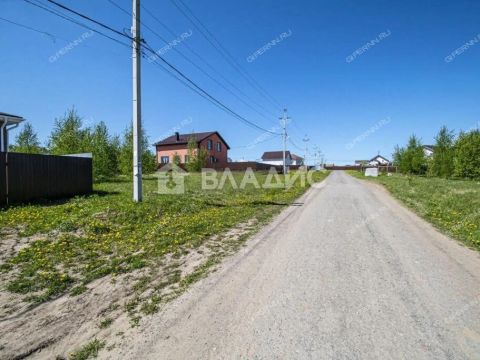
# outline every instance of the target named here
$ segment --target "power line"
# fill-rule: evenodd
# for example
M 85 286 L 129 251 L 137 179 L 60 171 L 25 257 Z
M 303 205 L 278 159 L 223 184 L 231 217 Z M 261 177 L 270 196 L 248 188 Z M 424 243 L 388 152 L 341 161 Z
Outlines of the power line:
M 191 15 L 189 15 L 177 4 L 175 0 L 170 0 L 175 7 L 181 12 L 204 37 L 222 56 L 228 63 L 246 79 L 249 84 L 259 92 L 262 96 L 273 104 L 281 108 L 281 106 L 266 90 L 262 88 L 254 78 L 244 69 L 240 66 L 234 58 L 228 51 L 208 29 L 201 21 L 193 12 L 182 0 L 178 0 L 187 10 Z M 192 18 L 193 17 L 205 31 L 199 28 L 195 22 Z M 206 35 L 207 32 L 209 36 Z
M 261 141 L 255 141 L 250 144 L 241 146 L 232 147 L 232 149 L 247 148 L 253 147 L 275 139 L 277 139 L 277 137 L 283 135 L 281 134 L 277 134 L 270 137 Z
M 221 43 L 214 35 L 182 0 L 178 0 L 187 10 L 197 21 L 207 32 L 227 55 L 238 68 L 256 85 L 259 90 L 265 94 L 267 98 L 269 98 L 272 103 L 281 108 L 282 107 L 278 101 L 270 94 L 239 64 L 231 54 Z M 170 0 L 173 1 L 175 0 Z
M 54 15 L 62 18 L 77 25 L 92 31 L 100 35 L 126 47 L 131 48 L 131 45 L 122 42 L 93 28 L 67 16 L 44 5 L 33 1 L 36 1 L 34 0 L 24 0 L 24 1 L 33 6 L 37 7 Z
M 207 72 L 186 56 L 180 51 L 177 48 L 173 47 L 173 50 L 179 54 L 183 58 L 218 85 L 231 94 L 245 105 L 258 114 L 269 121 L 270 119 L 267 117 L 241 98 L 236 94 L 213 77 Z M 160 34 L 150 27 L 143 22 L 141 24 L 168 45 L 170 42 L 160 35 Z M 106 0 L 111 4 L 126 14 L 130 16 L 129 12 L 117 4 L 112 0 Z
M 266 107 L 255 100 L 239 88 L 227 78 L 222 74 L 203 57 L 186 43 L 182 44 L 212 71 L 220 77 L 233 88 L 239 92 L 243 96 L 249 100 L 257 106 L 265 111 L 274 117 L 278 116 L 272 112 Z M 174 31 L 170 28 L 164 23 L 148 9 L 143 5 L 141 5 L 142 9 L 149 15 L 168 32 L 172 36 L 177 36 Z
M 161 56 L 157 56 L 157 58 L 153 61 L 157 62 L 160 60 L 169 68 L 179 75 L 183 79 L 201 93 L 210 101 L 215 105 L 231 115 L 236 118 L 240 120 L 246 124 L 259 130 L 267 132 L 273 134 L 278 134 L 270 130 L 264 128 L 250 121 L 237 113 L 217 99 L 211 95 L 192 80 L 171 64 Z M 146 42 L 143 47 L 153 54 L 157 54 Z
M 118 30 L 114 29 L 113 28 L 98 21 L 93 19 L 90 17 L 80 13 L 64 5 L 53 0 L 46 0 L 49 2 L 59 7 L 85 19 L 98 25 L 119 35 L 128 38 L 129 40 L 133 40 L 134 39 L 130 36 Z
M 60 37 L 56 36 L 44 31 L 39 30 L 23 24 L 18 23 L 14 21 L 9 20 L 2 17 L 0 17 L 0 20 L 2 20 L 9 23 L 25 29 L 39 33 L 45 35 L 49 36 L 54 42 L 57 38 L 61 39 Z
M 157 56 L 156 57 L 155 61 L 160 60 L 167 66 L 167 68 L 173 71 L 184 80 L 208 98 L 213 103 L 229 114 L 256 129 L 274 134 L 276 133 L 266 129 L 243 117 L 211 95 L 173 65 L 165 59 L 157 54 L 144 40 L 144 49 Z M 83 18 L 115 33 L 131 40 L 133 40 L 133 38 L 125 34 L 88 16 L 78 12 L 53 0 L 46 0 L 65 10 Z M 72 20 L 64 16 L 53 11 L 47 10 L 70 21 Z M 32 4 L 31 0 L 23 0 Z M 36 5 L 44 9 L 45 11 L 46 8 Z M 119 42 L 118 39 L 111 39 Z M 126 45 L 130 48 L 132 46 Z M 79 25 L 84 26 L 79 23 Z
M 304 148 L 299 147 L 290 137 L 288 139 L 291 144 L 292 145 L 298 150 L 300 151 L 304 151 Z

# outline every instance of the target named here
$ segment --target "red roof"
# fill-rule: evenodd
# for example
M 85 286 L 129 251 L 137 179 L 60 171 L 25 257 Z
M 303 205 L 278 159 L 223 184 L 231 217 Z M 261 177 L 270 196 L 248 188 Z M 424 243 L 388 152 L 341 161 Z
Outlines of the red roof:
M 216 134 L 222 141 L 226 145 L 227 149 L 231 149 L 223 138 L 216 130 L 212 132 L 204 132 L 196 133 L 182 134 L 178 134 L 178 140 L 177 138 L 177 134 L 168 137 L 154 144 L 156 146 L 168 145 L 179 144 L 187 144 L 193 138 L 198 143 L 210 136 Z

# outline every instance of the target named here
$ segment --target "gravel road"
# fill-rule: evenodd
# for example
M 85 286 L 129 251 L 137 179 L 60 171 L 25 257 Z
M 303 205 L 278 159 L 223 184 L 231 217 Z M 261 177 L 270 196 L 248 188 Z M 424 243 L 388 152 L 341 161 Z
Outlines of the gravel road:
M 357 180 L 342 172 L 334 172 L 319 186 L 312 189 L 249 242 L 247 246 L 223 264 L 222 268 L 197 284 L 161 312 L 144 323 L 140 333 L 125 339 L 125 344 L 102 354 L 113 359 L 125 358 L 132 359 L 480 359 L 480 255 L 438 232 L 402 206 L 378 185 Z

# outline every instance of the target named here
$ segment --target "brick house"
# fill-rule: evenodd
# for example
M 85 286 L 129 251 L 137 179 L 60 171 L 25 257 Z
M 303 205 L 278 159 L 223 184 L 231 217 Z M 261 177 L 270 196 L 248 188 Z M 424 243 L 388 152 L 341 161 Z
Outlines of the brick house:
M 193 138 L 196 143 L 196 149 L 205 149 L 208 155 L 206 167 L 219 168 L 223 168 L 227 166 L 228 158 L 227 154 L 230 147 L 217 131 L 212 132 L 208 132 L 184 134 L 180 134 L 177 132 L 173 135 L 162 140 L 154 144 L 156 148 L 156 159 L 159 166 L 173 162 L 175 156 L 179 156 L 180 164 L 184 164 L 188 162 L 188 142 Z

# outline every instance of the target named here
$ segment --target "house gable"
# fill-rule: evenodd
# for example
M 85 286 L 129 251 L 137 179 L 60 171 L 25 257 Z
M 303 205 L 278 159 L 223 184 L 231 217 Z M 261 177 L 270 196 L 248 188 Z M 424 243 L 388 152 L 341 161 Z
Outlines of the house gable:
M 380 155 L 377 155 L 369 161 L 369 165 L 389 165 L 391 162 L 387 159 L 384 157 Z

